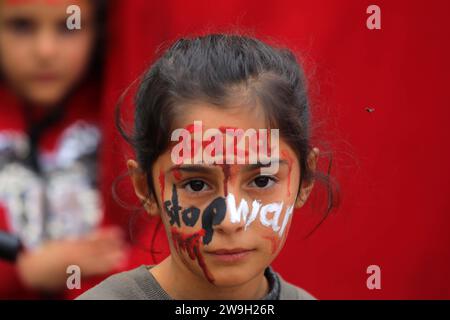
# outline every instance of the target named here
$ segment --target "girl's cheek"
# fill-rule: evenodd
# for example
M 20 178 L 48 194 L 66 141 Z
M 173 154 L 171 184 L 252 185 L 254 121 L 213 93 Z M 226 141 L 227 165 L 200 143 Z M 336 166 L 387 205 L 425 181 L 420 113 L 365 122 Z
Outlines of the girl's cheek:
M 271 255 L 275 255 L 278 251 L 280 244 L 281 240 L 277 234 L 271 234 L 263 236 L 263 239 L 268 241 L 268 246 L 270 246 L 270 253 Z
M 202 248 L 206 238 L 211 237 L 210 230 L 202 225 L 201 210 L 198 208 L 190 206 L 186 207 L 181 205 L 180 199 L 175 184 L 171 184 L 172 188 L 170 199 L 166 200 L 164 204 L 163 213 L 165 215 L 167 230 L 174 249 L 185 265 L 191 265 L 194 263 L 198 265 L 205 277 L 210 283 L 214 283 L 214 277 L 208 268 L 202 253 Z
M 288 223 L 286 230 L 284 234 L 280 236 L 279 233 L 273 232 L 266 232 L 266 233 L 262 235 L 262 239 L 266 242 L 265 246 L 269 249 L 266 250 L 271 254 L 269 255 L 276 256 L 280 252 L 286 240 L 289 229 L 290 228 L 291 220 Z
M 269 217 L 261 217 L 258 222 L 258 226 L 254 226 L 263 242 L 263 246 L 268 249 L 266 251 L 271 255 L 277 255 L 283 246 L 287 237 L 290 227 L 292 221 L 292 217 L 294 206 L 285 206 L 281 215 L 277 219 L 273 212 Z M 268 227 L 267 223 L 269 220 L 271 223 Z

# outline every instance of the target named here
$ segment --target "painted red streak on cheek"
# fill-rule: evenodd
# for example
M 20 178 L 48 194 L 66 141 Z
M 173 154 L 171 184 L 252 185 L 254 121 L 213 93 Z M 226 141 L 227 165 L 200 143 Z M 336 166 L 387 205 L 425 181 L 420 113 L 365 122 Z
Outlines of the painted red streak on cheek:
M 161 192 L 162 203 L 164 203 L 164 199 L 165 185 L 165 176 L 162 170 L 160 170 L 159 181 Z
M 175 248 L 178 252 L 185 251 L 192 260 L 197 260 L 199 265 L 203 272 L 205 276 L 210 283 L 214 283 L 214 278 L 208 269 L 204 260 L 203 256 L 200 252 L 200 244 L 202 237 L 206 234 L 204 229 L 192 234 L 184 234 L 180 232 L 176 227 L 172 227 L 171 232 L 172 237 Z
M 265 236 L 262 238 L 269 240 L 271 242 L 272 250 L 272 254 L 275 254 L 278 249 L 280 242 L 280 238 L 276 235 L 272 236 Z
M 290 189 L 291 177 L 292 167 L 293 161 L 291 157 L 288 153 L 287 151 L 283 150 L 281 153 L 282 157 L 286 158 L 286 159 L 288 162 L 288 169 L 289 167 L 288 176 L 288 190 L 287 195 L 289 198 L 291 194 Z

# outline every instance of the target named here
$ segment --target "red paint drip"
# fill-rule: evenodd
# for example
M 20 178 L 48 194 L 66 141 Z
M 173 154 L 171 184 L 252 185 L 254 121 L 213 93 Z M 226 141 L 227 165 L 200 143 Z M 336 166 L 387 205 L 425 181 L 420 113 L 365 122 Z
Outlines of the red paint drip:
M 218 128 L 220 129 L 219 130 L 224 134 L 226 134 L 226 130 L 229 129 L 235 131 L 239 128 L 235 127 L 230 127 L 222 126 Z
M 230 165 L 225 164 L 221 164 L 223 165 L 220 165 L 222 169 L 224 176 L 224 182 L 223 180 L 224 188 L 224 195 L 227 196 L 228 194 L 228 182 L 230 178 L 231 174 Z
M 162 203 L 164 203 L 164 199 L 165 185 L 165 176 L 163 171 L 161 170 L 160 169 L 159 182 L 161 191 L 161 195 Z
M 260 132 L 258 130 L 257 134 L 257 138 L 256 151 L 258 154 L 263 151 L 260 150 L 260 141 L 262 145 L 263 144 L 267 144 L 267 151 L 266 149 L 267 154 L 264 156 L 269 157 L 271 157 L 272 153 L 271 146 L 270 132 L 267 132 L 266 137 L 262 136 Z
M 288 162 L 288 166 L 289 170 L 288 175 L 288 190 L 287 195 L 289 198 L 291 194 L 290 189 L 291 178 L 292 166 L 293 161 L 291 157 L 286 150 L 283 150 L 281 153 L 282 157 L 286 158 L 286 159 Z
M 276 235 L 274 236 L 264 236 L 263 238 L 268 240 L 271 241 L 272 249 L 272 254 L 275 254 L 278 248 L 280 243 L 280 239 Z
M 192 134 L 193 132 L 194 134 L 194 128 L 195 128 L 194 124 L 191 124 L 185 127 L 185 128 L 188 132 Z
M 201 141 L 196 141 L 195 137 L 195 133 L 200 132 L 194 124 L 191 124 L 185 127 L 185 128 L 191 135 L 194 134 L 194 138 L 191 139 L 191 141 L 190 150 L 188 150 L 192 157 L 191 160 L 193 160 L 200 151 L 200 146 L 201 146 L 205 147 L 205 143 Z
M 197 260 L 199 265 L 208 281 L 211 283 L 214 283 L 214 278 L 208 269 L 204 260 L 203 256 L 200 252 L 199 248 L 201 239 L 206 234 L 204 229 L 192 234 L 184 234 L 178 231 L 178 229 L 172 226 L 171 231 L 172 238 L 175 248 L 178 252 L 185 251 L 192 260 Z
M 237 136 L 233 137 L 233 143 L 232 147 L 233 147 L 234 156 L 236 157 L 238 156 L 238 152 L 243 152 L 245 157 L 248 157 L 249 153 L 248 151 L 244 149 L 245 150 L 238 149 L 238 145 L 241 140 L 243 137 L 242 136 L 236 137 Z M 235 127 L 225 127 L 223 126 L 218 129 L 224 134 L 226 134 L 226 129 L 235 131 L 239 129 Z M 224 138 L 225 146 L 225 150 L 228 150 L 229 148 L 228 144 L 227 146 L 226 143 L 226 138 Z M 224 154 L 224 159 L 225 157 L 226 151 Z M 224 164 L 226 161 L 227 160 L 224 160 Z
M 175 179 L 179 181 L 180 180 L 182 179 L 182 175 L 179 169 L 179 166 L 177 166 L 173 169 L 172 173 L 173 171 L 173 175 Z

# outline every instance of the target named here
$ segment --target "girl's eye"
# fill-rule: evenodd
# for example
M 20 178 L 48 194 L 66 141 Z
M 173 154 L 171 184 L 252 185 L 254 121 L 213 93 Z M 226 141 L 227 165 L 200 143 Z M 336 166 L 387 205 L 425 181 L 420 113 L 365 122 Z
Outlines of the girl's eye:
M 10 20 L 12 21 L 8 21 L 8 27 L 14 32 L 23 34 L 26 33 L 31 33 L 34 29 L 34 24 L 32 20 L 24 18 L 17 18 L 15 19 Z
M 191 180 L 184 185 L 184 188 L 189 192 L 198 192 L 205 191 L 209 189 L 209 187 L 204 181 L 200 180 Z
M 80 31 L 79 29 L 69 29 L 67 26 L 66 21 L 61 21 L 63 22 L 58 23 L 57 28 L 58 32 L 62 35 L 73 35 Z
M 250 184 L 250 186 L 262 189 L 268 188 L 272 186 L 276 181 L 273 177 L 267 176 L 257 176 Z
M 59 22 L 57 26 L 57 28 L 59 32 L 59 33 L 64 34 L 69 33 L 70 35 L 70 31 L 74 31 L 72 30 L 70 30 L 67 26 L 65 22 Z

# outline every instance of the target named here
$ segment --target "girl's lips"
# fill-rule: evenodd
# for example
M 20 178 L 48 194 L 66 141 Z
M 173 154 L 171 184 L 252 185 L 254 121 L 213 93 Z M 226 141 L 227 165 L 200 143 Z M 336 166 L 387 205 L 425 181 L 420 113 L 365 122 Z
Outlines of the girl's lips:
M 208 252 L 206 253 L 210 255 L 216 259 L 217 259 L 224 262 L 234 262 L 239 261 L 249 256 L 254 250 L 255 249 L 246 249 L 239 248 L 235 249 L 227 250 L 229 249 L 222 249 Z
M 53 82 L 59 79 L 60 78 L 57 74 L 51 73 L 44 74 L 46 73 L 42 74 L 37 74 L 32 77 L 33 80 L 37 82 Z

